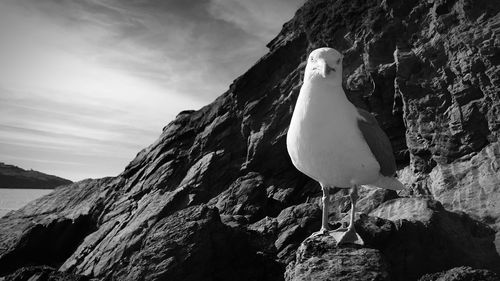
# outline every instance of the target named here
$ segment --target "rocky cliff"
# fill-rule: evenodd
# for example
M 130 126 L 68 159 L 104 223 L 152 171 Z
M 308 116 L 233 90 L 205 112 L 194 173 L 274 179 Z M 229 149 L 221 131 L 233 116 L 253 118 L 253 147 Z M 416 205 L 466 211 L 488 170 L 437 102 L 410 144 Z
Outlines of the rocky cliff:
M 7 164 L 0 162 L 0 188 L 17 188 L 40 189 L 51 189 L 63 185 L 71 184 L 73 182 L 66 179 L 32 170 L 25 170 L 16 166 Z
M 183 111 L 165 128 L 157 141 L 141 151 L 118 177 L 83 181 L 55 191 L 0 220 L 0 274 L 7 280 L 24 280 L 22 276 L 38 276 L 49 269 L 29 266 L 49 266 L 73 275 L 75 279 L 92 278 L 111 280 L 333 280 L 436 280 L 454 280 L 456 273 L 498 278 L 493 272 L 474 268 L 500 271 L 500 233 L 500 154 L 500 4 L 485 0 L 411 0 L 405 1 L 318 0 L 307 2 L 269 45 L 269 52 L 230 86 L 227 92 L 199 111 Z M 368 247 L 339 248 L 327 239 L 304 239 L 320 226 L 319 185 L 297 171 L 290 162 L 285 145 L 286 132 L 301 83 L 308 51 L 320 46 L 329 46 L 344 52 L 344 88 L 352 103 L 373 113 L 391 140 L 399 168 L 400 179 L 411 189 L 400 194 L 383 190 L 363 189 L 359 207 L 363 211 L 356 223 Z M 331 226 L 339 226 L 348 208 L 343 192 L 334 191 Z

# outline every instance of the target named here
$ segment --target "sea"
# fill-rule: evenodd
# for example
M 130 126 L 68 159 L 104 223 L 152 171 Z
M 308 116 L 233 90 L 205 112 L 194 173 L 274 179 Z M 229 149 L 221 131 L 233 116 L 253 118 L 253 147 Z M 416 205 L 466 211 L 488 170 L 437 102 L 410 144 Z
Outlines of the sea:
M 45 195 L 53 191 L 52 189 L 20 189 L 0 188 L 0 217 L 2 217 L 9 212 L 20 208 L 32 201 Z

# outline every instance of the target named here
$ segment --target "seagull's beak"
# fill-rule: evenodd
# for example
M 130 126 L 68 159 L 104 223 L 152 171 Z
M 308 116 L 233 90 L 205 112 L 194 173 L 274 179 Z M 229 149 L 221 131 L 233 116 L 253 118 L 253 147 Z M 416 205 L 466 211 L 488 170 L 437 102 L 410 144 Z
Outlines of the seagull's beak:
M 326 78 L 328 74 L 332 71 L 335 71 L 335 69 L 330 67 L 325 60 L 321 60 L 319 61 L 320 67 L 320 72 L 322 77 L 325 78 Z

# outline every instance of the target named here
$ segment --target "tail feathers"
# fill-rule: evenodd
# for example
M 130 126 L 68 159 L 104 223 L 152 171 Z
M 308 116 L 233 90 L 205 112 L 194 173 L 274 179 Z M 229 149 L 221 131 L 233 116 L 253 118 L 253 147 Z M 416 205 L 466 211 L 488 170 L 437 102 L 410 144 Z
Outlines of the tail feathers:
M 405 186 L 396 178 L 383 176 L 381 175 L 378 180 L 374 183 L 366 185 L 365 186 L 371 187 L 375 187 L 393 190 L 400 190 L 405 189 Z

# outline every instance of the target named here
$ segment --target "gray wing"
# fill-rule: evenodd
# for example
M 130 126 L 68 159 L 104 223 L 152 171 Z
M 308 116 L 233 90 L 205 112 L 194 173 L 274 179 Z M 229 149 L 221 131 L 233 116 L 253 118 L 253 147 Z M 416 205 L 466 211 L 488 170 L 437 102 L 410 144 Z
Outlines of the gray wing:
M 368 112 L 362 109 L 357 108 L 359 114 L 362 118 L 358 119 L 358 126 L 363 136 L 371 151 L 380 165 L 380 173 L 385 176 L 393 176 L 396 171 L 396 165 L 390 141 L 388 137 L 380 127 L 375 117 Z

